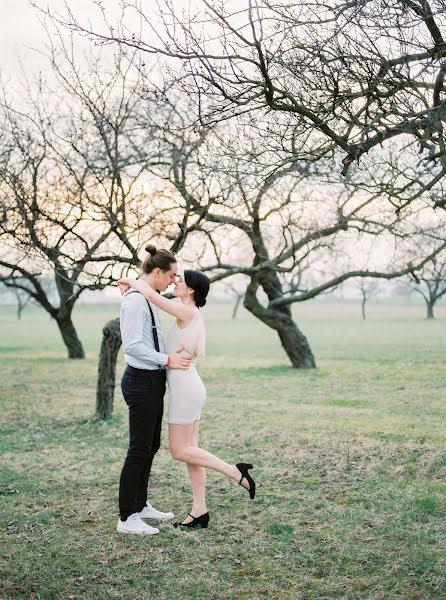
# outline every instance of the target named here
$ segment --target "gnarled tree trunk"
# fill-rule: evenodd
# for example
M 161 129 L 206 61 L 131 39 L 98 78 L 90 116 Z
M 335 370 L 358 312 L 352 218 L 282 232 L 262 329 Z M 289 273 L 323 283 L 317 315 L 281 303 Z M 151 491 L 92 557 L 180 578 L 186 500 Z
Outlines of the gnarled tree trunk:
M 307 339 L 290 316 L 289 318 L 285 316 L 279 322 L 276 328 L 283 347 L 289 358 L 294 368 L 316 368 L 315 359 Z
M 262 306 L 258 300 L 256 294 L 258 287 L 258 282 L 253 278 L 247 289 L 244 301 L 244 307 L 260 320 L 278 333 L 282 345 L 294 368 L 316 368 L 315 359 L 307 339 L 294 322 L 290 308 L 286 306 L 274 308 Z
M 71 316 L 66 316 L 61 318 L 55 317 L 58 326 L 62 336 L 63 340 L 68 351 L 68 357 L 71 359 L 85 359 L 85 353 L 82 344 L 72 321 Z
M 103 336 L 100 353 L 98 372 L 96 402 L 96 417 L 106 419 L 112 416 L 115 385 L 117 356 L 122 342 L 121 338 L 119 317 L 110 321 L 103 327 Z

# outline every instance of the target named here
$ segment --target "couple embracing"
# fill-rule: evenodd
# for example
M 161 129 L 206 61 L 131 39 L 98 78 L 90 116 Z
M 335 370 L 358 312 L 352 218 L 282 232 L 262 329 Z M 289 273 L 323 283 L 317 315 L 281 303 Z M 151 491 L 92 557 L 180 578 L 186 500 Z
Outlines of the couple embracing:
M 145 248 L 148 254 L 142 265 L 142 273 L 139 279 L 123 278 L 118 283 L 123 295 L 120 316 L 122 342 L 127 365 L 121 382 L 122 392 L 129 409 L 129 447 L 120 478 L 118 532 L 133 534 L 157 534 L 160 530 L 146 523 L 145 519 L 163 521 L 174 518 L 173 513 L 158 511 L 147 500 L 148 485 L 153 459 L 160 446 L 166 380 L 169 387 L 169 404 L 168 415 L 170 452 L 174 459 L 186 463 L 193 494 L 191 511 L 183 521 L 173 525 L 183 528 L 207 527 L 209 522 L 205 492 L 205 468 L 222 473 L 248 490 L 251 499 L 255 497 L 255 483 L 249 474 L 252 465 L 247 463 L 229 464 L 199 447 L 198 440 L 201 411 L 206 399 L 206 391 L 195 365 L 195 359 L 205 353 L 205 325 L 199 309 L 204 306 L 209 289 L 209 280 L 203 272 L 188 269 L 181 275 L 177 274 L 177 260 L 172 252 L 149 245 Z M 161 330 L 158 308 L 175 319 L 165 342 Z M 174 283 L 173 300 L 159 295 Z

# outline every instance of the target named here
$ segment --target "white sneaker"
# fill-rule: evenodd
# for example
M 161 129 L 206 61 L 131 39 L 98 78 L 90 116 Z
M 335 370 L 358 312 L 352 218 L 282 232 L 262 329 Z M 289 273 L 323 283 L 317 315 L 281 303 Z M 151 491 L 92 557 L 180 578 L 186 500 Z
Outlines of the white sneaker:
M 139 535 L 150 535 L 159 533 L 159 529 L 150 526 L 143 522 L 140 518 L 138 513 L 134 513 L 128 517 L 126 521 L 118 520 L 117 528 L 117 532 L 122 533 L 134 534 Z
M 146 505 L 141 512 L 137 513 L 140 519 L 148 519 L 163 520 L 161 521 L 172 519 L 174 518 L 174 513 L 170 512 L 165 513 L 157 510 L 153 507 L 147 502 Z

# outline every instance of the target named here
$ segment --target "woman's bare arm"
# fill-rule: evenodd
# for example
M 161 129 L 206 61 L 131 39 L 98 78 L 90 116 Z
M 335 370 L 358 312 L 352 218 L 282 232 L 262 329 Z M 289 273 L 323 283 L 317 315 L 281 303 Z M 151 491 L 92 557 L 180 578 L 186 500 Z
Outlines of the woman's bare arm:
M 195 310 L 191 305 L 185 306 L 181 302 L 177 302 L 171 299 L 168 299 L 162 296 L 141 279 L 136 279 L 125 277 L 118 280 L 118 285 L 126 284 L 143 294 L 144 297 L 163 311 L 175 317 L 180 321 L 187 322 L 193 318 Z

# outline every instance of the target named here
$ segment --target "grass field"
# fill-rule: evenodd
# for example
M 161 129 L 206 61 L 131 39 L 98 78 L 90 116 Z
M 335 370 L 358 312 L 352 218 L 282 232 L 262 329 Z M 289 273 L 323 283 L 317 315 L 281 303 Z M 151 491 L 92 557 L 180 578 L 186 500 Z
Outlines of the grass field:
M 446 599 L 446 406 L 445 401 L 446 307 L 437 309 L 437 321 L 425 321 L 423 306 L 371 304 L 367 322 L 360 321 L 358 305 L 321 303 L 299 306 L 295 313 L 317 356 L 318 370 L 292 371 L 274 334 L 243 312 L 232 322 L 228 305 L 207 306 L 208 344 L 201 371 L 209 393 L 202 426 L 202 446 L 230 462 L 253 461 L 259 496 L 252 502 L 241 487 L 215 473 L 208 473 L 209 530 L 179 532 L 166 522 L 158 536 L 144 538 L 116 535 L 117 483 L 127 444 L 126 409 L 118 388 L 113 419 L 108 422 L 93 421 L 97 355 L 102 325 L 117 312 L 117 306 L 80 306 L 76 318 L 87 353 L 86 361 L 68 361 L 55 326 L 42 312 L 30 308 L 19 323 L 12 307 L 0 307 L 0 443 L 1 453 L 0 598 L 211 600 L 262 599 Z M 166 437 L 154 465 L 151 500 L 163 510 L 172 510 L 181 518 L 189 509 L 190 492 L 184 466 L 170 459 Z

